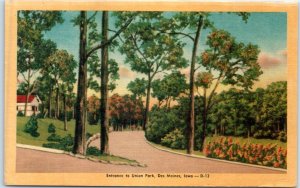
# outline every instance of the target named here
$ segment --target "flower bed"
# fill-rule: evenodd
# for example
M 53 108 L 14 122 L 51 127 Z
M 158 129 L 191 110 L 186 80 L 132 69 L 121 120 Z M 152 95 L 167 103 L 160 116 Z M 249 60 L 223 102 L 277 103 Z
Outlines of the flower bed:
M 204 147 L 203 152 L 205 156 L 212 158 L 222 159 L 227 160 L 240 162 L 260 165 L 278 168 L 287 168 L 287 150 L 277 146 L 276 144 L 272 145 L 272 144 L 265 145 L 259 144 L 244 144 L 242 145 L 237 142 L 233 142 L 232 137 L 226 138 L 223 137 L 213 142 L 208 142 Z

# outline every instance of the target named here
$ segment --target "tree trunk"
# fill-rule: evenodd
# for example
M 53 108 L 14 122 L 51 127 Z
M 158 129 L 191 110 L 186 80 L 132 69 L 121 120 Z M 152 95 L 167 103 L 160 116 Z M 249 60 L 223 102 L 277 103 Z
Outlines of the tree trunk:
M 76 114 L 75 133 L 74 142 L 73 153 L 85 154 L 85 119 L 84 119 L 86 108 L 86 75 L 86 45 L 87 23 L 87 12 L 85 11 L 81 11 L 80 14 L 80 47 L 79 51 L 80 57 L 79 63 L 78 84 L 77 91 L 76 110 Z
M 195 70 L 196 54 L 198 50 L 198 46 L 200 37 L 201 30 L 203 23 L 203 18 L 204 17 L 200 16 L 198 22 L 197 30 L 196 35 L 194 41 L 192 54 L 190 70 L 190 82 L 189 87 L 190 92 L 189 95 L 189 110 L 187 122 L 188 123 L 187 130 L 187 152 L 188 154 L 192 154 L 193 153 L 194 145 L 194 132 L 195 128 L 194 123 L 195 125 L 194 112 L 194 74 Z
M 25 118 L 27 115 L 27 111 L 28 103 L 30 92 L 30 81 L 31 75 L 30 77 L 31 69 L 29 69 L 28 72 L 28 84 L 26 94 L 26 98 L 25 105 L 24 114 Z M 30 57 L 28 61 L 29 61 L 30 64 Z
M 55 113 L 55 117 L 56 119 L 59 118 L 59 89 L 57 86 L 56 91 L 56 95 L 55 102 L 56 100 Z
M 101 146 L 100 148 L 102 153 L 108 154 L 109 152 L 109 147 L 108 143 L 109 141 L 108 132 L 109 128 L 108 107 L 107 103 L 108 95 L 108 45 L 106 45 L 102 48 L 101 53 L 101 101 L 100 108 L 101 128 Z M 103 11 L 102 16 L 102 42 L 105 43 L 108 39 L 108 13 L 107 11 Z
M 151 83 L 151 77 L 152 76 L 148 75 L 148 79 L 146 98 L 146 106 L 144 118 L 143 130 L 146 130 L 146 126 L 148 125 L 149 119 L 149 111 L 150 99 Z
M 64 109 L 64 131 L 67 131 L 67 109 L 66 100 L 66 96 L 64 93 L 63 97 Z
M 48 105 L 48 117 L 51 118 L 52 117 L 51 114 L 51 101 L 52 91 L 52 87 L 50 86 L 49 94 L 48 98 L 49 96 L 48 101 L 49 104 Z
M 202 151 L 203 148 L 206 135 L 207 123 L 207 109 L 204 109 L 203 116 L 203 128 L 202 132 L 201 141 L 200 151 Z

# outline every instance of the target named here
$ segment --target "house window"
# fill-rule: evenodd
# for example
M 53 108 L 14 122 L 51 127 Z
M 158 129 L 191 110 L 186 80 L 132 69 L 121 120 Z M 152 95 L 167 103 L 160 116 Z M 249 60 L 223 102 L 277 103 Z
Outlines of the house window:
M 37 107 L 36 106 L 32 106 L 32 111 L 37 111 Z
M 18 110 L 18 105 L 17 107 L 17 112 Z

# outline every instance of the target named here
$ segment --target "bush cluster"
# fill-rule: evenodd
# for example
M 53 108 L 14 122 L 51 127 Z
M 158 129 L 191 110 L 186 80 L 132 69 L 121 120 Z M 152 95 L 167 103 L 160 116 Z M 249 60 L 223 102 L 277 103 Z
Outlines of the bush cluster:
M 56 130 L 56 129 L 55 125 L 51 123 L 50 125 L 49 123 L 48 129 L 48 133 L 52 133 L 55 134 Z
M 86 155 L 99 156 L 101 155 L 101 151 L 96 147 L 92 146 L 93 147 L 88 147 L 86 151 Z
M 165 135 L 166 136 L 161 139 L 161 144 L 165 146 L 169 147 L 173 149 L 185 149 L 186 145 L 186 140 L 183 134 L 180 130 L 176 128 L 176 129 L 169 133 Z
M 48 141 L 53 142 L 60 142 L 62 138 L 58 135 L 54 133 L 52 133 L 47 139 Z
M 181 129 L 179 128 L 185 127 L 184 121 L 179 118 L 176 110 L 170 110 L 163 108 L 161 109 L 157 109 L 151 112 L 150 118 L 151 120 L 148 125 L 147 128 L 145 135 L 148 140 L 158 144 L 160 144 L 162 140 L 168 133 L 172 132 L 176 128 Z
M 226 138 L 223 137 L 216 141 L 207 143 L 204 147 L 203 151 L 204 155 L 211 158 L 215 158 L 246 163 L 275 167 L 276 168 L 287 168 L 287 163 L 286 159 L 287 155 L 287 150 L 281 148 L 276 146 L 278 145 L 273 145 L 269 144 L 265 146 L 261 144 L 245 144 L 241 145 L 237 142 L 233 142 L 232 137 Z
M 27 123 L 25 125 L 24 132 L 29 133 L 31 136 L 36 137 L 40 136 L 41 135 L 37 132 L 38 128 L 38 124 L 37 117 L 33 115 L 34 116 L 31 116 Z
M 51 134 L 47 139 L 48 141 L 52 141 L 50 143 L 46 143 L 42 145 L 44 147 L 56 149 L 68 151 L 71 151 L 74 143 L 74 138 L 69 134 L 66 136 L 61 138 L 60 136 L 55 134 Z
M 19 117 L 23 117 L 24 115 L 25 114 L 21 111 L 18 111 L 17 116 Z

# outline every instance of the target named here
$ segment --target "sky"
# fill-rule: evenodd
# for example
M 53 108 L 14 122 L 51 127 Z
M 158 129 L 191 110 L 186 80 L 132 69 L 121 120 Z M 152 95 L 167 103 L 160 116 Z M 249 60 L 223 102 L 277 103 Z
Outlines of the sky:
M 287 14 L 278 12 L 276 13 L 252 13 L 246 23 L 239 17 L 234 14 L 222 13 L 211 13 L 210 18 L 214 23 L 215 27 L 219 29 L 223 29 L 231 33 L 231 35 L 235 37 L 238 42 L 250 43 L 258 45 L 260 50 L 258 61 L 261 66 L 263 73 L 260 77 L 258 82 L 255 83 L 254 88 L 261 87 L 265 87 L 272 82 L 277 81 L 286 81 L 287 79 Z M 71 20 L 80 13 L 78 12 L 68 11 L 63 13 L 64 20 L 65 20 L 63 24 L 59 24 L 54 27 L 44 35 L 46 39 L 50 39 L 56 43 L 58 48 L 67 50 L 78 62 L 79 56 L 79 26 L 74 26 Z M 124 64 L 125 57 L 116 50 L 110 53 L 110 57 L 118 61 L 120 78 L 117 82 L 117 87 L 112 93 L 127 94 L 128 92 L 126 88 L 128 83 L 138 77 L 143 77 L 141 74 L 131 71 L 129 65 Z M 201 34 L 199 50 L 198 55 L 205 49 L 206 36 L 207 36 L 210 30 L 204 30 Z M 186 59 L 191 60 L 191 43 L 187 43 L 187 45 L 184 49 L 184 55 Z M 96 20 L 97 21 L 99 30 L 101 25 L 101 13 L 98 13 Z M 110 17 L 110 28 L 114 28 L 114 18 Z M 183 74 L 184 72 L 188 77 L 189 68 L 182 70 Z M 218 91 L 228 88 L 229 87 L 220 87 Z M 89 95 L 94 94 L 95 93 L 89 90 Z M 162 75 L 158 75 L 157 78 L 161 78 Z M 93 14 L 90 11 L 88 15 Z

